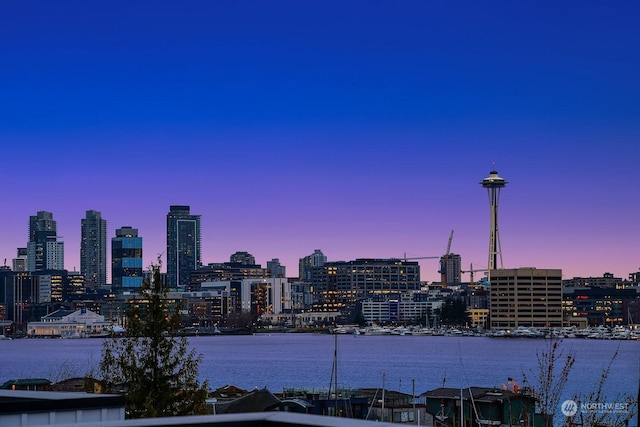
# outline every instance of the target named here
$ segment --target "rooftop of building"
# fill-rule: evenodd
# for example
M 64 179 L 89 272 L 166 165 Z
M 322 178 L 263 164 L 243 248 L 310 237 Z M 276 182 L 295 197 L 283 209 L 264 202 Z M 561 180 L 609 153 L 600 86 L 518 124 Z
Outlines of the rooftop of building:
M 512 391 L 507 389 L 495 387 L 470 387 L 462 389 L 458 388 L 446 388 L 442 387 L 422 393 L 421 396 L 431 399 L 440 399 L 459 400 L 462 393 L 463 400 L 468 400 L 471 398 L 476 402 L 485 402 L 489 403 L 501 401 L 508 399 L 520 398 L 533 399 L 533 397 L 527 394 Z
M 123 395 L 105 394 L 97 394 L 70 392 L 34 391 L 14 390 L 0 390 L 0 413 L 33 412 L 70 409 L 84 409 L 100 407 L 117 407 L 124 406 L 125 399 Z

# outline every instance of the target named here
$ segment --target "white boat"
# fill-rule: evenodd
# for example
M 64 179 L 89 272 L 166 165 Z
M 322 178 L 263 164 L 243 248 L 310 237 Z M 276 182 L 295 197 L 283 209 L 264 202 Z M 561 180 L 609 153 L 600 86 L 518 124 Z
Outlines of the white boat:
M 500 420 L 494 420 L 480 419 L 476 419 L 477 423 L 481 425 L 496 426 L 502 425 Z
M 413 330 L 411 333 L 412 335 L 421 336 L 429 336 L 433 335 L 434 331 L 430 328 L 421 328 L 417 330 Z
M 365 335 L 391 335 L 391 329 L 390 329 L 386 327 L 371 327 L 366 329 Z

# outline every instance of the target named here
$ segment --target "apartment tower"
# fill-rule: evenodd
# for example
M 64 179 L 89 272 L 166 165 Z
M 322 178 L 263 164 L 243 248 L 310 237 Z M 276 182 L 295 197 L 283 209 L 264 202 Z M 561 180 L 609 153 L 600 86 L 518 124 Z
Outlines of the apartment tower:
M 85 279 L 85 284 L 87 289 L 94 289 L 104 287 L 107 282 L 107 238 L 106 234 L 107 222 L 101 216 L 100 212 L 93 210 L 87 210 L 85 218 L 81 220 L 81 242 L 80 261 L 81 273 Z
M 27 243 L 27 270 L 30 272 L 45 270 L 60 270 L 64 269 L 64 242 L 58 241 L 57 232 L 57 225 L 52 213 L 44 211 L 40 211 L 34 216 L 30 216 L 29 223 L 29 240 Z
M 125 226 L 116 230 L 116 237 L 112 238 L 111 244 L 112 258 L 112 288 L 115 293 L 119 295 L 126 293 L 134 293 L 138 291 L 142 285 L 143 281 L 143 265 L 142 238 L 138 236 L 138 230 L 128 226 Z
M 201 238 L 200 215 L 191 215 L 189 206 L 172 205 L 167 216 L 167 286 L 170 288 L 184 288 L 188 286 L 190 282 L 190 273 L 201 266 Z

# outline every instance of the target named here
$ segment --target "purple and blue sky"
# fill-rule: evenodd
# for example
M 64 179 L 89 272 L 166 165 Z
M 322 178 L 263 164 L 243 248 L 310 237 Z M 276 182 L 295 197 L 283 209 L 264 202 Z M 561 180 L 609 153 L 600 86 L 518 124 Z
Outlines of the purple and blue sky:
M 461 254 L 464 266 L 487 267 L 489 216 L 487 193 L 479 184 L 494 166 L 509 182 L 500 199 L 500 232 L 505 267 L 562 268 L 564 277 L 599 276 L 608 271 L 622 278 L 640 268 L 640 26 L 640 4 L 628 0 L 611 5 L 600 1 L 526 2 L 464 1 L 193 1 L 111 1 L 10 2 L 0 6 L 0 119 L 2 206 L 0 213 L 0 256 L 10 265 L 18 247 L 27 246 L 29 216 L 40 210 L 52 211 L 65 245 L 66 268 L 79 269 L 80 221 L 90 209 L 101 211 L 108 224 L 108 239 L 124 224 L 140 229 L 147 266 L 166 250 L 166 214 L 171 204 L 185 204 L 202 217 L 203 263 L 227 261 L 234 251 L 249 251 L 262 264 L 279 257 L 290 276 L 296 275 L 298 259 L 320 248 L 331 261 L 365 257 L 440 256 L 445 252 L 450 229 L 455 230 L 451 251 Z M 423 280 L 439 280 L 437 260 L 421 260 Z

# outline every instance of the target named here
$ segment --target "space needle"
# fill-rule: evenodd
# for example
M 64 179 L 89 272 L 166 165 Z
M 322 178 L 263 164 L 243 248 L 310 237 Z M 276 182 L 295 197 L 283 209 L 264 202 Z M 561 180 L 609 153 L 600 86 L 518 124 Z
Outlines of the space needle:
M 500 191 L 508 182 L 497 174 L 499 173 L 495 169 L 489 172 L 489 176 L 481 181 L 480 184 L 487 189 L 490 207 L 490 231 L 489 248 L 488 271 L 488 279 L 491 279 L 490 275 L 491 270 L 497 268 L 497 264 L 498 256 L 500 256 L 500 266 L 502 269 L 502 257 L 498 225 L 498 207 L 500 196 Z

